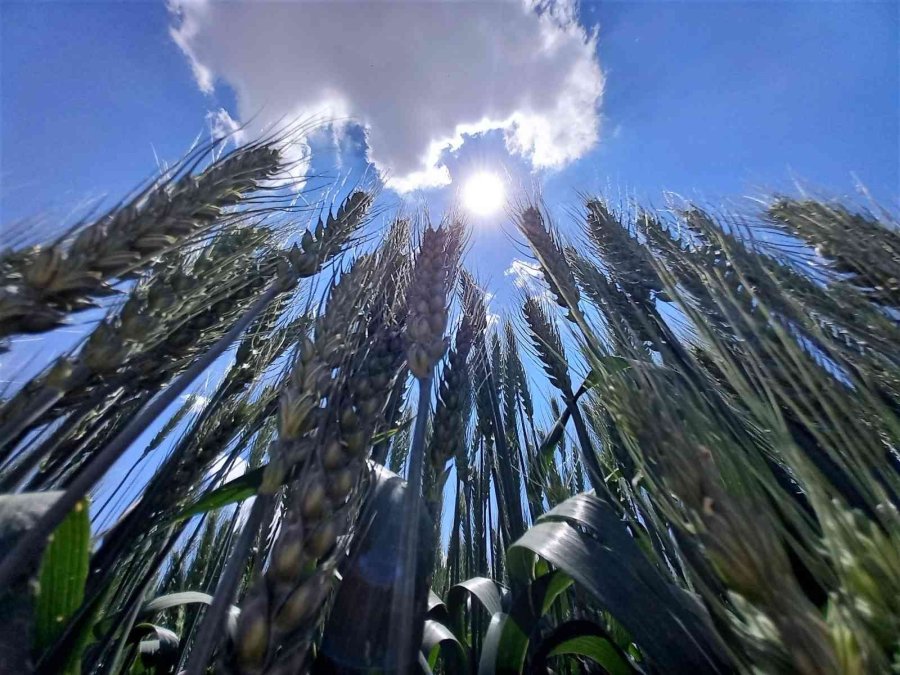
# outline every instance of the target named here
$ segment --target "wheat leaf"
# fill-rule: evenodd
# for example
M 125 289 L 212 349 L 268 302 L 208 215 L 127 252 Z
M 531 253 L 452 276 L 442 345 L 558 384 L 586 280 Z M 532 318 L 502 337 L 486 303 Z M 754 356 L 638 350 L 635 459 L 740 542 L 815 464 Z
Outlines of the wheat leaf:
M 35 651 L 40 654 L 51 645 L 64 629 L 67 619 L 76 611 L 83 601 L 85 584 L 88 572 L 90 548 L 90 526 L 87 503 L 83 500 L 78 502 L 52 535 L 42 558 L 39 576 L 39 588 L 36 600 L 35 625 Z M 71 655 L 67 673 L 78 673 L 80 669 L 76 652 Z

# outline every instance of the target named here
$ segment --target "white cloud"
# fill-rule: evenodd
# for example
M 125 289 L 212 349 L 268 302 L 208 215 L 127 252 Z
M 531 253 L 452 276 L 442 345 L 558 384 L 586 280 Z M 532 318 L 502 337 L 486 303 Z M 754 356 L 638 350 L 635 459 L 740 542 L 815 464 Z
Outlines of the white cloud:
M 492 329 L 499 324 L 499 315 L 496 313 L 491 311 L 491 304 L 496 294 L 489 292 L 484 292 L 484 302 L 486 310 L 486 323 L 488 329 Z
M 546 284 L 540 267 L 537 263 L 521 259 L 515 258 L 505 271 L 504 276 L 511 277 L 514 285 L 518 288 L 524 290 L 528 296 L 536 298 L 551 305 L 555 304 L 555 299 Z
M 216 111 L 209 111 L 206 116 L 207 122 L 210 128 L 210 132 L 211 138 L 215 141 L 227 138 L 235 145 L 239 145 L 243 143 L 245 139 L 245 132 L 238 121 L 234 120 L 230 114 L 224 108 L 220 108 Z
M 528 261 L 516 258 L 504 272 L 504 276 L 512 277 L 513 282 L 516 287 L 533 291 L 537 291 L 542 289 L 542 273 L 539 266 L 535 263 Z
M 572 2 L 409 2 L 214 2 L 210 0 L 169 0 L 176 17 L 171 36 L 189 59 L 198 87 L 210 93 L 219 82 L 227 83 L 236 92 L 239 118 L 260 124 L 281 124 L 296 118 L 319 118 L 358 123 L 366 129 L 370 159 L 389 176 L 389 185 L 400 191 L 448 184 L 450 176 L 439 160 L 443 151 L 460 147 L 465 135 L 501 129 L 509 151 L 527 158 L 535 169 L 559 167 L 583 155 L 599 139 L 599 106 L 604 79 L 595 55 L 595 37 L 577 23 Z

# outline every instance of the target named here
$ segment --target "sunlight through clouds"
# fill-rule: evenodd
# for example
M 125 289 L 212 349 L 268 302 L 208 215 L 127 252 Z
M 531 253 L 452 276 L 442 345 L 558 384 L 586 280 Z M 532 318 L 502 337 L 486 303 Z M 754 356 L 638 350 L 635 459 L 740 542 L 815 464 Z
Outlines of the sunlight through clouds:
M 441 160 L 444 152 L 460 148 L 466 136 L 496 130 L 502 131 L 508 152 L 526 159 L 533 169 L 558 168 L 584 155 L 599 139 L 604 76 L 596 57 L 596 33 L 587 31 L 577 21 L 573 2 L 404 3 L 390 2 L 353 3 L 351 13 L 342 2 L 283 3 L 215 2 L 208 0 L 170 0 L 173 21 L 170 34 L 189 61 L 199 89 L 210 94 L 225 84 L 235 92 L 238 118 L 262 127 L 297 118 L 333 119 L 339 136 L 341 128 L 354 123 L 365 129 L 368 157 L 388 178 L 388 186 L 402 192 L 448 184 L 451 176 Z
M 467 210 L 478 216 L 489 216 L 499 211 L 505 203 L 505 188 L 501 178 L 494 173 L 482 171 L 475 173 L 467 178 L 464 184 L 462 192 L 462 201 Z

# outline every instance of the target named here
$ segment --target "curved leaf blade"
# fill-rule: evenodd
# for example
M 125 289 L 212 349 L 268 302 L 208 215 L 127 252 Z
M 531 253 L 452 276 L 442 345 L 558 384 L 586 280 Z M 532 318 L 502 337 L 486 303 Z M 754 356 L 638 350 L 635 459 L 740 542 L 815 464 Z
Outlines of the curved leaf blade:
M 558 570 L 541 576 L 516 595 L 509 613 L 509 617 L 504 625 L 498 649 L 496 667 L 499 672 L 522 672 L 532 636 L 538 629 L 540 621 L 560 595 L 573 584 L 572 578 L 563 572 Z
M 645 557 L 623 526 L 612 507 L 596 497 L 584 494 L 576 496 L 553 509 L 511 546 L 508 555 L 509 571 L 516 578 L 531 579 L 536 555 L 570 575 L 577 583 L 590 593 L 629 631 L 648 659 L 667 672 L 727 672 L 731 669 L 724 652 L 701 612 L 686 594 L 667 580 Z M 577 529 L 575 525 L 585 528 L 590 534 Z
M 134 675 L 146 673 L 173 673 L 178 663 L 180 644 L 180 637 L 170 629 L 147 623 L 135 625 L 128 637 L 128 641 L 132 646 L 131 666 L 128 671 Z
M 484 577 L 473 577 L 457 584 L 448 590 L 446 604 L 455 629 L 458 635 L 465 636 L 465 628 L 464 621 L 467 599 L 470 597 L 481 605 L 490 618 L 502 611 L 508 592 L 505 588 L 492 579 Z
M 214 597 L 205 593 L 189 591 L 185 591 L 160 596 L 146 603 L 141 610 L 141 615 L 146 617 L 165 610 L 188 604 L 200 604 L 211 605 Z M 238 617 L 240 613 L 239 608 L 232 605 L 229 609 L 227 628 L 232 636 L 236 630 Z
M 256 495 L 261 484 L 265 466 L 248 471 L 242 475 L 203 495 L 174 516 L 173 522 L 177 522 L 245 500 Z
M 439 656 L 443 656 L 444 664 L 444 672 L 465 672 L 467 668 L 468 656 L 465 648 L 449 628 L 435 620 L 427 619 L 424 625 L 422 650 L 426 656 L 430 669 L 434 669 Z
M 478 675 L 494 675 L 497 671 L 498 656 L 501 645 L 502 635 L 509 616 L 501 611 L 493 615 L 486 631 L 478 667 Z
M 634 671 L 626 656 L 608 637 L 605 631 L 592 621 L 574 620 L 562 624 L 543 640 L 536 651 L 532 667 L 533 672 L 543 672 L 547 670 L 547 658 L 569 655 L 589 658 L 599 665 L 610 675 L 630 675 Z

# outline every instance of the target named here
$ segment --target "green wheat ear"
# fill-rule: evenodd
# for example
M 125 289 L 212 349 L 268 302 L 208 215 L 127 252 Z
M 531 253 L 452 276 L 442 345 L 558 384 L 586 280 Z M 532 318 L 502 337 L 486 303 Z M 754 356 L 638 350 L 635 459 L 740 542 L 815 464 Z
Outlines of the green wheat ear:
M 0 486 L 7 492 L 60 490 L 52 506 L 0 554 L 0 579 L 9 584 L 37 569 L 56 586 L 67 617 L 33 659 L 39 672 L 66 672 L 75 658 L 84 672 L 288 673 L 363 668 L 412 672 L 424 660 L 433 672 L 582 672 L 591 667 L 609 672 L 795 672 L 804 674 L 890 672 L 900 654 L 900 461 L 898 285 L 900 250 L 895 222 L 838 204 L 778 197 L 757 212 L 734 214 L 689 203 L 662 210 L 613 211 L 605 198 L 586 198 L 574 229 L 556 226 L 538 205 L 518 209 L 513 216 L 550 292 L 526 297 L 493 328 L 483 291 L 461 264 L 466 230 L 455 212 L 414 238 L 411 219 L 397 214 L 382 238 L 361 236 L 377 195 L 353 189 L 334 210 L 303 223 L 273 197 L 280 159 L 272 143 L 237 150 L 197 172 L 190 162 L 128 203 L 52 242 L 0 255 L 0 337 L 52 329 L 126 280 L 127 295 L 104 311 L 72 352 L 48 357 L 42 371 L 7 397 L 0 408 Z M 93 543 L 82 537 L 76 561 L 40 548 L 93 491 Z M 372 462 L 406 473 L 407 485 L 391 513 L 367 511 Z M 88 556 L 86 582 L 65 589 L 66 567 Z M 377 561 L 359 550 L 368 532 L 389 539 Z M 355 654 L 326 653 L 332 630 L 340 630 Z M 249 471 L 228 481 L 224 474 L 243 459 Z M 53 616 L 45 593 L 40 617 Z
M 279 152 L 274 144 L 263 144 L 239 149 L 219 159 L 198 175 L 188 173 L 154 186 L 127 204 L 117 208 L 98 220 L 81 228 L 68 243 L 63 241 L 5 254 L 0 261 L 0 338 L 19 332 L 43 332 L 60 324 L 68 313 L 93 306 L 93 300 L 111 292 L 106 282 L 140 270 L 160 254 L 172 250 L 216 223 L 229 208 L 239 204 L 244 197 L 278 172 L 281 167 Z

